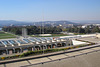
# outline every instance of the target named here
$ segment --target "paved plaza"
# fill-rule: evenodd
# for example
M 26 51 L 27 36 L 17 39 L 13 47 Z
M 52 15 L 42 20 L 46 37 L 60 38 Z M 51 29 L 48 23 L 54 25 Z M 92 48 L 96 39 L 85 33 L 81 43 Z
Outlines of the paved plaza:
M 87 37 L 83 38 L 78 39 L 80 40 L 87 41 L 96 43 L 100 43 L 100 38 L 92 37 Z
M 25 66 L 28 67 L 100 67 L 100 57 L 99 59 L 100 55 L 100 51 L 96 52 L 91 53 L 78 56 L 70 58 L 60 60 L 52 62 L 41 64 L 35 65 Z

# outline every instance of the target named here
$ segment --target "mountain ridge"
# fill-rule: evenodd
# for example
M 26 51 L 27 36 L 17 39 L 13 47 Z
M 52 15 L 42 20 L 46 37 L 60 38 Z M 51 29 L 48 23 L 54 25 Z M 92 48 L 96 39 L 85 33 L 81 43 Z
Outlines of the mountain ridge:
M 76 24 L 76 23 L 69 21 L 62 20 L 58 21 L 44 21 L 32 22 L 19 21 L 13 20 L 0 20 L 0 26 L 8 26 L 12 24 L 16 26 L 25 25 L 37 25 L 38 26 L 44 24 L 44 25 L 47 24 L 53 24 L 57 25 L 62 24 Z

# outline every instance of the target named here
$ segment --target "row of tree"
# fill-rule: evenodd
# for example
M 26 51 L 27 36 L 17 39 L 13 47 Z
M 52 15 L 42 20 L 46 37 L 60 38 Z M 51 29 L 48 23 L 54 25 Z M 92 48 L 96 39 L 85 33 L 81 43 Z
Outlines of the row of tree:
M 28 33 L 28 35 L 39 34 L 43 33 L 46 34 L 54 34 L 62 32 L 62 29 L 58 27 L 48 27 L 34 26 L 28 26 L 24 27 L 20 26 L 21 27 L 18 26 L 16 27 L 3 27 L 3 31 L 12 33 L 17 35 L 21 35 L 22 33 L 22 28 L 26 28 Z
M 43 33 L 46 34 L 55 34 L 59 33 L 63 31 L 66 32 L 79 33 L 85 33 L 83 34 L 90 33 L 94 33 L 99 32 L 100 34 L 100 30 L 98 26 L 95 26 L 91 28 L 89 26 L 86 28 L 81 28 L 80 26 L 80 28 L 76 26 L 75 27 L 67 28 L 53 27 L 49 27 L 51 26 L 47 27 L 35 26 L 27 26 L 23 28 L 26 28 L 27 29 L 28 35 L 39 34 Z M 21 35 L 22 33 L 22 29 L 23 27 L 22 26 L 18 26 L 16 27 L 3 27 L 3 29 L 5 32 L 9 32 L 17 35 Z
M 91 28 L 88 26 L 89 27 L 83 28 L 79 27 L 81 28 L 76 27 L 70 28 L 67 29 L 68 32 L 77 33 L 86 33 L 84 34 L 92 33 L 96 33 L 96 32 L 100 33 L 100 30 L 98 26 L 95 26 Z

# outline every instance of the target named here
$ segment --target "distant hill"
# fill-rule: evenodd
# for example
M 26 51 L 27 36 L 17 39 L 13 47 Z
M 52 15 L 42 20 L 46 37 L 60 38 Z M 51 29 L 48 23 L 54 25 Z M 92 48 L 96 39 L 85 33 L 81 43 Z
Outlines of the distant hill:
M 16 25 L 29 25 L 29 23 L 24 22 L 20 21 L 8 20 L 0 20 L 0 26 L 10 26 L 11 24 Z
M 50 23 L 61 24 L 76 24 L 76 23 L 68 21 L 46 21 L 43 23 Z
M 39 26 L 43 24 L 49 26 L 54 25 L 55 26 L 60 24 L 64 24 L 62 25 L 67 24 L 75 24 L 73 25 L 78 24 L 100 24 L 100 21 L 99 20 L 95 21 L 97 20 L 86 20 L 88 21 L 85 20 L 81 21 L 83 20 L 79 21 L 74 20 L 76 21 L 62 21 L 64 20 L 60 21 L 47 21 L 41 22 L 43 21 L 37 22 L 28 22 L 22 21 L 8 20 L 0 20 L 0 27 L 5 26 L 15 25 L 16 26 L 29 25 L 34 25 Z
M 76 20 L 72 22 L 74 22 L 80 24 L 100 24 L 100 20 L 79 20 L 81 21 Z
M 34 25 L 39 26 L 43 24 L 45 25 L 48 24 L 53 25 L 66 24 L 76 24 L 76 23 L 68 21 L 50 21 L 38 22 L 28 22 L 20 21 L 8 20 L 0 20 L 0 26 L 8 26 L 13 25 L 17 26 L 26 25 Z

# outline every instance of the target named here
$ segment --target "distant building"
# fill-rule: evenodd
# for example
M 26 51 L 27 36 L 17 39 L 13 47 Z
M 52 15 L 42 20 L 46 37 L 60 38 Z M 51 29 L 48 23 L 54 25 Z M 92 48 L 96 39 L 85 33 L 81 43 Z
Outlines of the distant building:
M 27 29 L 26 28 L 22 28 L 22 35 L 25 39 L 26 38 L 28 37 L 27 33 Z
M 63 25 L 59 24 L 60 27 Z
M 83 25 L 82 28 L 86 28 L 87 27 Z
M 14 26 L 12 23 L 10 26 Z

